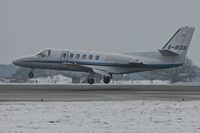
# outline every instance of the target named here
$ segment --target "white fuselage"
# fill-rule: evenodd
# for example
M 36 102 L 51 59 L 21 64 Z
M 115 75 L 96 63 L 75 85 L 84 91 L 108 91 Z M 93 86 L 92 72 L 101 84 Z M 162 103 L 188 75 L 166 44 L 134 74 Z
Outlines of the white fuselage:
M 141 54 L 135 53 L 137 54 L 123 54 L 111 53 L 86 51 L 72 50 L 60 50 L 48 49 L 50 50 L 46 50 L 46 55 L 36 55 L 18 59 L 18 60 L 13 61 L 14 64 L 25 67 L 47 69 L 67 70 L 71 71 L 92 72 L 94 68 L 95 69 L 107 72 L 110 74 L 123 74 L 144 71 L 158 69 L 173 67 L 181 65 L 179 62 L 175 63 L 174 64 L 173 59 L 163 57 L 160 53 L 156 52 Z M 50 53 L 48 56 L 48 51 L 50 51 Z

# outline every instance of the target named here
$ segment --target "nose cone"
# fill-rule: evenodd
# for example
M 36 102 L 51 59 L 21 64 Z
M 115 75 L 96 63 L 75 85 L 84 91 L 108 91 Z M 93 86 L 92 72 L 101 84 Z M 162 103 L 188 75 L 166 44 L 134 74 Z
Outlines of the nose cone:
M 25 67 L 29 67 L 30 65 L 30 63 L 28 63 L 34 59 L 34 57 L 30 56 L 31 57 L 26 57 L 17 59 L 11 62 L 15 65 Z
M 23 62 L 23 60 L 21 59 L 17 59 L 11 62 L 14 63 L 12 64 L 19 66 L 21 66 Z
M 12 64 L 17 65 L 17 60 L 13 60 L 12 63 Z

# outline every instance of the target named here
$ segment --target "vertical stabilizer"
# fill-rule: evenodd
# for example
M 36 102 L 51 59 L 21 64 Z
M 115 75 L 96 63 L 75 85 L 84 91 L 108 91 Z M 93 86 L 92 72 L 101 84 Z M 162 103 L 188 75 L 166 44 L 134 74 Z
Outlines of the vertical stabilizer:
M 189 45 L 191 41 L 195 28 L 187 27 L 181 27 L 172 37 L 162 49 L 163 50 L 159 50 L 162 55 L 174 56 L 179 55 L 185 58 L 186 55 L 189 47 Z

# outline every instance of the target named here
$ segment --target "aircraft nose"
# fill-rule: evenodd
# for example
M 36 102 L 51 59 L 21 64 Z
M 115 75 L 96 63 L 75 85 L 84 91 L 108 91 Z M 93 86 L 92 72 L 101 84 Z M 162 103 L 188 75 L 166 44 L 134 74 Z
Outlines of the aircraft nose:
M 26 57 L 19 58 L 17 59 L 12 61 L 13 64 L 19 66 L 26 67 L 30 67 L 34 65 L 34 64 L 31 63 L 31 61 L 33 61 L 37 58 L 33 56 L 28 56 Z
M 15 65 L 18 65 L 18 67 L 21 63 L 22 62 L 21 59 L 17 59 L 11 62 Z
M 20 66 L 24 66 L 24 68 L 27 64 L 27 61 L 31 58 L 29 57 L 23 57 L 25 58 L 20 58 L 13 61 L 11 62 L 15 65 Z

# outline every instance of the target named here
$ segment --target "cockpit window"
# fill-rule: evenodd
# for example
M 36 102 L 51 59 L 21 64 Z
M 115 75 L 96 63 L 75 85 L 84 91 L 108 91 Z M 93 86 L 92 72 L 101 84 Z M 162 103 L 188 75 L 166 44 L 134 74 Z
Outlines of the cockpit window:
M 51 50 L 48 50 L 48 56 L 52 55 L 51 54 Z
M 43 51 L 38 54 L 37 55 L 37 56 L 42 57 L 49 57 L 51 54 L 51 50 L 45 50 Z
M 43 51 L 38 54 L 36 55 L 38 56 L 42 56 L 43 55 Z

